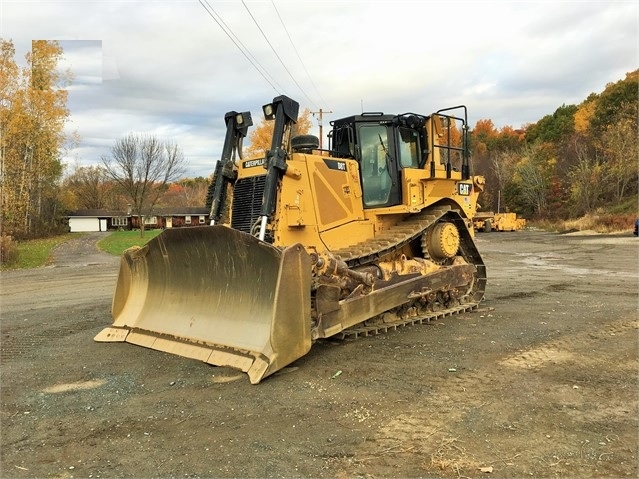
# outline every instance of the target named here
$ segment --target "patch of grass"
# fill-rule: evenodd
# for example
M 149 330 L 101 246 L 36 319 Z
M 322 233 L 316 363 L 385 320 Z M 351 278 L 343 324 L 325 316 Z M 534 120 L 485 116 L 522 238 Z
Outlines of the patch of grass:
M 604 211 L 606 213 L 612 215 L 626 215 L 635 216 L 637 213 L 637 199 L 636 197 L 630 198 L 621 202 L 620 203 L 608 206 Z
M 546 231 L 550 231 L 562 233 L 572 231 L 591 231 L 602 234 L 621 233 L 633 231 L 635 218 L 637 217 L 635 213 L 625 214 L 612 214 L 603 211 L 588 214 L 582 217 L 563 221 L 537 220 L 529 222 L 529 226 L 535 227 Z
M 113 255 L 119 256 L 127 249 L 133 246 L 143 246 L 150 240 L 160 234 L 163 231 L 159 229 L 153 229 L 151 230 L 145 230 L 143 239 L 142 237 L 141 239 L 139 230 L 129 231 L 116 231 L 98 242 L 97 246 L 101 250 Z
M 596 214 L 590 214 L 578 219 L 570 221 L 565 221 L 564 226 L 565 230 L 580 230 L 578 231 L 591 230 L 600 233 L 614 233 L 630 231 L 634 228 L 635 214 L 610 214 L 604 213 Z
M 0 271 L 9 270 L 35 268 L 43 266 L 47 264 L 55 247 L 69 240 L 76 239 L 83 235 L 80 233 L 66 233 L 68 234 L 58 235 L 50 238 L 16 241 L 13 246 L 17 254 L 15 260 L 8 264 L 1 264 Z M 121 255 L 123 251 L 132 246 L 142 246 L 151 239 L 160 234 L 162 230 L 156 229 L 154 230 L 145 230 L 144 238 L 140 238 L 140 231 L 120 231 L 114 232 L 99 242 L 97 247 L 106 252 L 117 256 Z
M 10 264 L 3 264 L 0 268 L 2 270 L 21 269 L 41 267 L 46 264 L 50 257 L 53 249 L 60 244 L 74 238 L 79 237 L 77 233 L 71 234 L 69 233 L 48 238 L 18 241 L 16 243 L 17 256 L 14 262 Z

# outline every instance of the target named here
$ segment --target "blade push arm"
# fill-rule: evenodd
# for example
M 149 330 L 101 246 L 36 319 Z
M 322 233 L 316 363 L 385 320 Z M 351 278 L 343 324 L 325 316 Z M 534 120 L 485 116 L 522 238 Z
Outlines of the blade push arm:
M 227 189 L 227 185 L 235 182 L 237 175 L 234 164 L 234 159 L 237 154 L 240 158 L 242 157 L 241 148 L 242 140 L 247 134 L 248 128 L 253 124 L 250 112 L 239 113 L 232 111 L 226 113 L 225 120 L 227 128 L 221 159 L 217 164 L 214 177 L 215 181 L 210 214 L 210 224 L 213 225 L 220 220 L 221 214 L 221 207 L 224 202 L 225 196 Z
M 283 95 L 274 98 L 272 103 L 263 106 L 263 111 L 267 120 L 275 119 L 271 148 L 266 155 L 265 167 L 267 170 L 267 174 L 265 182 L 262 206 L 260 213 L 260 224 L 259 239 L 263 241 L 265 237 L 267 223 L 269 218 L 274 213 L 277 187 L 282 175 L 286 172 L 287 166 L 286 160 L 287 152 L 282 148 L 285 132 L 297 121 L 299 108 L 299 104 L 293 100 Z

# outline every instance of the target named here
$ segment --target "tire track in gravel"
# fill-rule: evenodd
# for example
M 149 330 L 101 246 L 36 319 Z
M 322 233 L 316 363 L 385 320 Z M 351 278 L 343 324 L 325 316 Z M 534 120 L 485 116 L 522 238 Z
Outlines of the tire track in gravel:
M 360 452 L 352 457 L 344 458 L 344 470 L 355 471 L 364 476 L 383 477 L 395 470 L 407 455 L 423 456 L 422 466 L 412 471 L 402 470 L 405 475 L 423 475 L 425 471 L 439 470 L 459 475 L 461 471 L 478 471 L 495 463 L 504 469 L 514 466 L 513 460 L 500 458 L 497 450 L 491 450 L 489 443 L 484 450 L 468 449 L 463 438 L 459 437 L 457 430 L 460 423 L 471 424 L 488 416 L 492 418 L 500 415 L 499 409 L 510 402 L 513 409 L 517 404 L 517 394 L 511 387 L 512 375 L 530 374 L 549 366 L 564 366 L 577 361 L 582 369 L 601 361 L 601 356 L 589 358 L 581 353 L 602 341 L 635 331 L 639 328 L 638 320 L 621 319 L 607 324 L 596 330 L 581 332 L 568 338 L 558 338 L 506 356 L 494 365 L 486 365 L 472 371 L 454 371 L 455 377 L 429 377 L 429 384 L 433 392 L 423 402 L 398 413 L 362 444 Z M 579 423 L 585 414 L 578 409 L 587 407 L 578 399 L 566 399 L 583 386 L 558 384 L 546 394 L 572 406 L 565 414 Z M 615 404 L 609 403 L 587 413 L 588 419 L 606 421 L 636 412 L 637 403 L 629 404 L 620 399 Z M 505 419 L 498 427 L 508 430 L 514 430 L 521 426 L 504 414 Z M 637 369 L 637 359 L 632 359 L 626 364 L 618 364 L 620 369 L 630 374 Z M 520 447 L 525 448 L 525 439 Z
M 586 346 L 590 343 L 600 342 L 602 340 L 631 330 L 635 330 L 639 329 L 639 322 L 636 320 L 621 320 L 606 324 L 603 328 L 593 331 L 584 331 L 567 339 L 562 338 L 548 342 L 538 347 L 532 348 L 510 356 L 500 361 L 500 364 L 505 366 L 532 369 L 540 368 L 549 363 L 557 363 L 569 361 L 580 361 L 583 365 L 589 361 L 593 362 L 594 358 L 590 358 L 586 356 L 577 356 L 572 350 L 577 344 Z M 596 358 L 598 363 L 601 357 Z

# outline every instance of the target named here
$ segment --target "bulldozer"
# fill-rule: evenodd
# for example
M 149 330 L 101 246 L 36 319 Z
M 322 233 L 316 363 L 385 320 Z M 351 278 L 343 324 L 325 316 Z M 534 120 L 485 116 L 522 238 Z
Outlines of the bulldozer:
M 518 231 L 523 230 L 526 226 L 526 219 L 522 218 L 518 218 L 516 213 L 507 212 L 499 213 L 495 213 L 491 211 L 483 212 L 477 212 L 473 220 L 475 230 L 481 232 L 502 231 Z
M 479 193 L 484 189 L 484 177 L 472 175 L 468 144 L 467 108 L 463 105 L 443 109 L 429 115 L 367 112 L 332 121 L 328 149 L 321 149 L 316 135 L 291 136 L 298 117 L 299 103 L 282 94 L 263 106 L 264 119 L 274 122 L 270 149 L 258 157 L 244 158 L 241 145 L 252 122 L 251 113 L 231 111 L 225 115 L 226 135 L 221 158 L 217 164 L 211 185 L 209 225 L 167 229 L 142 247 L 134 247 L 123 252 L 112 305 L 113 323 L 95 336 L 97 342 L 122 341 L 246 372 L 254 385 L 305 355 L 318 340 L 364 336 L 476 309 L 484 295 L 487 271 L 474 241 L 473 222 Z

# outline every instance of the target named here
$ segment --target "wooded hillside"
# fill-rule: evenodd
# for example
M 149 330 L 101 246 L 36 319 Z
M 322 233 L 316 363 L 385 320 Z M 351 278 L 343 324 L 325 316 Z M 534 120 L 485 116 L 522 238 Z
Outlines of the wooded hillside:
M 617 82 L 608 84 L 602 93 L 592 93 L 580 105 L 562 105 L 554 112 L 518 131 L 507 125 L 497 129 L 490 119 L 478 121 L 471 135 L 474 172 L 486 176 L 487 188 L 480 198 L 483 210 L 513 211 L 529 218 L 567 219 L 591 213 L 604 206 L 609 212 L 634 213 L 637 207 L 639 160 L 638 141 L 638 115 L 639 69 Z

